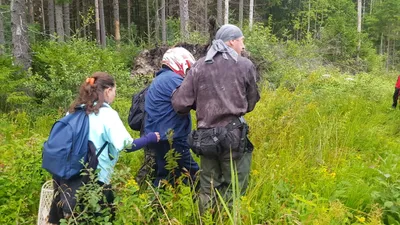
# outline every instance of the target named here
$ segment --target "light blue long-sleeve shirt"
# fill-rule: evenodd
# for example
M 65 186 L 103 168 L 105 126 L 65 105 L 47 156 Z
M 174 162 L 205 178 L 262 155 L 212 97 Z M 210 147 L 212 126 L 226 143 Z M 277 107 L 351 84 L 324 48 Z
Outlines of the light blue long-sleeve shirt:
M 98 167 L 100 170 L 98 178 L 102 183 L 109 184 L 114 167 L 118 159 L 120 151 L 124 150 L 126 146 L 131 144 L 133 140 L 131 136 L 126 129 L 121 120 L 117 112 L 113 109 L 106 103 L 104 103 L 103 107 L 100 108 L 98 114 L 92 113 L 89 116 L 89 140 L 93 142 L 96 147 L 96 152 L 98 152 L 105 142 L 110 142 L 104 149 L 98 158 L 99 162 Z M 111 160 L 109 154 L 115 159 Z

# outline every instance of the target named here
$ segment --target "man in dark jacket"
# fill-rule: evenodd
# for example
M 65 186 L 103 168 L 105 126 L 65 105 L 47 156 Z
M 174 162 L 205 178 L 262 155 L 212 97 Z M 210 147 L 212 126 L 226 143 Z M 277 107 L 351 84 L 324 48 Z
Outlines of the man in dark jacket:
M 201 162 L 200 185 L 200 209 L 202 214 L 215 198 L 215 189 L 219 190 L 228 201 L 231 196 L 231 170 L 230 163 L 232 158 L 242 195 L 247 188 L 252 156 L 252 147 L 247 138 L 247 127 L 242 116 L 253 110 L 260 98 L 256 83 L 257 75 L 255 67 L 250 60 L 240 55 L 244 47 L 242 31 L 234 25 L 226 24 L 217 31 L 215 39 L 206 56 L 198 60 L 190 71 L 181 85 L 174 93 L 172 97 L 172 104 L 176 112 L 180 114 L 188 114 L 191 108 L 196 108 L 197 124 L 198 132 L 205 132 L 194 139 L 200 139 L 210 133 L 218 133 L 219 128 L 233 127 L 243 123 L 240 127 L 228 131 L 226 135 L 217 134 L 212 138 L 217 142 L 222 139 L 227 139 L 218 143 L 218 156 L 200 151 L 196 153 L 200 155 Z M 247 141 L 244 147 L 239 146 Z
M 185 179 L 188 183 L 195 180 L 195 176 L 199 168 L 197 164 L 192 158 L 187 141 L 187 137 L 191 130 L 191 119 L 190 115 L 181 116 L 176 113 L 172 107 L 171 100 L 172 93 L 182 82 L 188 69 L 192 66 L 195 60 L 191 53 L 185 49 L 180 47 L 176 47 L 168 50 L 163 56 L 162 69 L 156 75 L 149 88 L 145 97 L 145 110 L 147 114 L 145 122 L 145 132 L 146 134 L 156 130 L 160 133 L 160 142 L 148 146 L 155 151 L 157 168 L 154 183 L 155 186 L 159 186 L 161 180 L 166 180 L 171 183 L 175 183 L 176 178 L 180 177 L 182 173 L 188 173 L 191 179 Z M 178 161 L 177 159 L 178 168 L 174 168 L 173 170 L 165 168 L 167 164 L 165 157 L 167 152 L 173 149 L 180 154 Z

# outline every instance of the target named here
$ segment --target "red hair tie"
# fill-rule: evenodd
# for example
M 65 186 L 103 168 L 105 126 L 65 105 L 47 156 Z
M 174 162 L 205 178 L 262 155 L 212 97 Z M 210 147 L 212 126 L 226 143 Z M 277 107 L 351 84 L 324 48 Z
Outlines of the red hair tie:
M 89 83 L 92 87 L 94 85 L 95 79 L 92 77 L 86 79 L 86 83 Z

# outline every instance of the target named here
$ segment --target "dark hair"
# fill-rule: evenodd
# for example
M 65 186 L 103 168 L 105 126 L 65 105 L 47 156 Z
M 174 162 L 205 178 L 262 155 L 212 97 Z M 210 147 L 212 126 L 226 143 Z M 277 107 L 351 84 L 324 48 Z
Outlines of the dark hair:
M 105 101 L 104 96 L 104 89 L 111 88 L 115 87 L 115 82 L 114 78 L 110 75 L 104 72 L 95 72 L 92 76 L 86 79 L 81 85 L 79 90 L 79 94 L 75 100 L 70 106 L 69 111 L 70 113 L 75 112 L 75 108 L 80 105 L 85 104 L 86 113 L 89 114 L 93 112 L 97 114 L 99 112 L 99 108 L 102 106 Z M 97 101 L 96 105 L 93 104 Z

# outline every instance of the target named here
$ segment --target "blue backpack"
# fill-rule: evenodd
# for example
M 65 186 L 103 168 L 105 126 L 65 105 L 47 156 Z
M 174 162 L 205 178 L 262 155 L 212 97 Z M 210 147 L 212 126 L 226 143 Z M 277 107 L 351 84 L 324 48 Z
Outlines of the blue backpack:
M 97 154 L 95 146 L 88 140 L 89 128 L 89 119 L 83 108 L 78 108 L 75 112 L 68 115 L 55 122 L 50 132 L 49 139 L 43 144 L 42 159 L 42 167 L 45 169 L 57 178 L 66 180 L 80 176 L 81 170 L 84 169 L 84 164 L 88 163 L 90 168 L 96 169 L 98 162 L 97 158 L 109 142 L 105 143 Z

